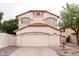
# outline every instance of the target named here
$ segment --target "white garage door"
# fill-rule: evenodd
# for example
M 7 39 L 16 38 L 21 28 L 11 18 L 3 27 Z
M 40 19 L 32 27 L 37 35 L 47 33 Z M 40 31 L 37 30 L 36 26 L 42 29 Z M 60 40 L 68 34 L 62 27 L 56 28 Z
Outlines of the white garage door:
M 24 46 L 48 46 L 48 36 L 50 35 L 40 34 L 24 34 L 26 35 L 21 35 L 21 45 Z

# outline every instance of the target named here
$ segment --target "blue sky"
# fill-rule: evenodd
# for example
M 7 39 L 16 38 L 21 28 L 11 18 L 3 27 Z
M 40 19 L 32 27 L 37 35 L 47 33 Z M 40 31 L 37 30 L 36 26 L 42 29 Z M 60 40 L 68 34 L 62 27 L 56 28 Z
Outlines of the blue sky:
M 15 16 L 23 12 L 30 10 L 48 10 L 48 11 L 53 13 L 57 15 L 61 14 L 59 12 L 61 9 L 62 11 L 62 6 L 66 4 L 64 3 L 74 3 L 79 4 L 79 0 L 24 0 L 26 1 L 22 0 L 13 0 L 13 3 L 12 0 L 7 1 L 7 0 L 4 1 L 2 0 L 2 2 L 0 2 L 0 10 L 4 12 L 4 15 L 3 20 L 8 20 L 14 18 L 15 18 Z

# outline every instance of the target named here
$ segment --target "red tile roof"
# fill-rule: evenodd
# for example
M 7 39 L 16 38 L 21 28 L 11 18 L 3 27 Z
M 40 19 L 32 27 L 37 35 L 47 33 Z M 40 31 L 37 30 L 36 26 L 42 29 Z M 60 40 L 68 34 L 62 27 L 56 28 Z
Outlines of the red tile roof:
M 48 10 L 30 10 L 28 11 L 27 11 L 16 16 L 17 18 L 22 15 L 26 14 L 30 12 L 45 12 L 55 16 L 59 18 L 59 16 L 47 11 Z

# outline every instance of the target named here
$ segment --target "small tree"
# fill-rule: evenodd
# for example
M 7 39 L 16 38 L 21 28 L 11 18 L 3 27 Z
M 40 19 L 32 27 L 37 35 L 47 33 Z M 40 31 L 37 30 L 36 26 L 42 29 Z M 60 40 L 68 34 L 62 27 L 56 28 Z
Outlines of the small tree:
M 77 40 L 77 44 L 79 47 L 79 35 L 78 37 L 79 33 L 78 34 L 79 30 L 79 6 L 74 4 L 68 4 L 67 2 L 66 6 L 64 6 L 62 11 L 61 12 L 60 17 L 61 15 L 62 22 L 59 23 L 59 26 L 62 28 L 71 28 L 76 34 Z
M 0 32 L 2 30 L 2 26 L 1 21 L 3 16 L 3 12 L 0 11 Z
M 16 19 L 11 19 L 7 21 L 4 21 L 2 25 L 3 30 L 2 28 L 3 32 L 5 32 L 11 34 L 17 34 L 12 31 L 16 30 L 18 27 L 18 20 Z

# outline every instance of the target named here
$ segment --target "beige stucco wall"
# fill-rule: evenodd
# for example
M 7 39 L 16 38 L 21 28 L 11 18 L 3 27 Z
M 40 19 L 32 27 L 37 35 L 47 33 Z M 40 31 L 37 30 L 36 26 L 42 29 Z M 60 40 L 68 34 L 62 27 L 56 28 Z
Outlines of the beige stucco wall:
M 0 33 L 0 48 L 4 48 L 4 47 L 16 45 L 16 41 L 15 43 L 16 39 L 15 37 L 17 37 L 9 34 L 4 33 Z
M 71 35 L 71 43 L 77 43 L 76 35 Z
M 0 48 L 3 48 L 8 46 L 8 39 L 9 39 L 7 34 L 3 33 L 0 33 Z
M 56 19 L 57 19 L 59 18 L 53 15 L 48 13 L 44 13 L 43 15 L 43 19 L 50 17 L 52 17 Z
M 16 46 L 16 40 L 17 42 L 16 35 L 13 35 L 9 34 L 8 45 L 11 46 Z
M 60 34 L 60 32 L 56 30 L 49 27 L 30 27 L 23 29 L 15 33 L 18 35 L 22 33 L 31 32 L 43 32 L 51 34 L 55 33 Z

